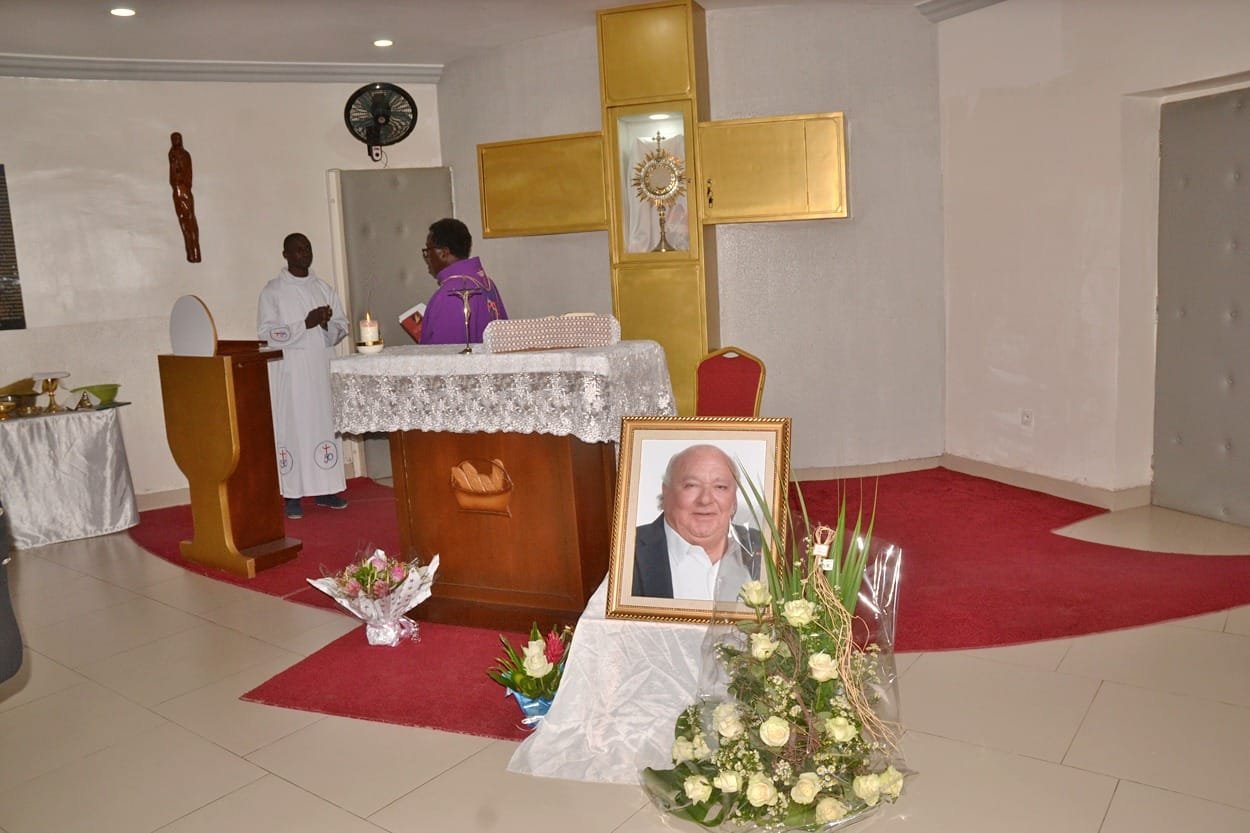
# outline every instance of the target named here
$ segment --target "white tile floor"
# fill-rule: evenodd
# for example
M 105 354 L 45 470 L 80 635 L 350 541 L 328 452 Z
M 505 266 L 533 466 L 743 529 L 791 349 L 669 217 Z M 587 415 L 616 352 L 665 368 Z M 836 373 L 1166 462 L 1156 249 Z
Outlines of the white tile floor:
M 284 602 L 194 575 L 141 551 L 123 534 L 21 552 L 11 568 L 15 601 L 29 651 L 21 674 L 0 687 L 0 833 L 307 833 L 541 831 L 645 833 L 695 828 L 662 820 L 637 788 L 532 778 L 505 772 L 512 743 L 318 715 L 242 702 L 239 695 L 357 625 L 348 617 Z M 1126 631 L 1005 648 L 900 656 L 907 764 L 918 771 L 900 803 L 858 828 L 936 833 L 1245 833 L 1250 830 L 1250 607 Z M 1187 528 L 1185 537 L 1218 552 L 1230 545 L 1213 525 L 1209 540 Z M 1123 540 L 1141 544 L 1143 519 L 1126 516 Z M 1098 534 L 1116 540 L 1115 521 L 1104 520 Z

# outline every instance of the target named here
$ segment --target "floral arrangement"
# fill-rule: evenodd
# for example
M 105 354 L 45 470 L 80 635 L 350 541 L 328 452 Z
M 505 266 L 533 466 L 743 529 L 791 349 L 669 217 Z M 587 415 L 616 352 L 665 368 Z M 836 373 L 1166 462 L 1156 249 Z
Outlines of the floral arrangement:
M 709 827 L 826 830 L 852 823 L 900 795 L 904 782 L 895 726 L 878 714 L 891 704 L 881 677 L 892 676 L 892 658 L 876 644 L 857 645 L 852 612 L 864 575 L 872 523 L 861 530 L 862 514 L 848 534 L 844 502 L 836 527 L 808 527 L 805 506 L 802 527 L 811 531 L 781 559 L 772 558 L 785 541 L 768 517 L 765 553 L 766 577 L 743 584 L 739 597 L 754 616 L 736 621 L 714 644 L 713 658 L 726 681 L 724 695 L 707 697 L 685 709 L 676 720 L 671 769 L 644 769 L 642 782 L 657 805 L 672 815 Z
M 335 599 L 338 604 L 366 622 L 368 644 L 396 646 L 402 638 L 419 639 L 418 624 L 405 617 L 406 613 L 430 597 L 433 580 L 439 564 L 439 558 L 436 554 L 428 565 L 422 566 L 418 560 L 400 561 L 389 556 L 381 549 L 366 548 L 359 558 L 337 573 L 317 579 L 307 579 L 310 584 Z
M 504 648 L 504 655 L 499 658 L 495 667 L 486 672 L 490 678 L 511 692 L 515 692 L 532 699 L 549 701 L 553 698 L 561 680 L 573 631 L 571 627 L 566 626 L 558 632 L 554 627 L 544 638 L 535 622 L 531 628 L 529 640 L 520 653 L 501 635 L 500 640 Z
M 407 579 L 410 572 L 416 565 L 411 562 L 402 562 L 390 557 L 382 549 L 375 549 L 369 556 L 348 565 L 334 577 L 339 588 L 346 597 L 355 599 L 363 596 L 369 599 L 377 600 L 389 597 Z

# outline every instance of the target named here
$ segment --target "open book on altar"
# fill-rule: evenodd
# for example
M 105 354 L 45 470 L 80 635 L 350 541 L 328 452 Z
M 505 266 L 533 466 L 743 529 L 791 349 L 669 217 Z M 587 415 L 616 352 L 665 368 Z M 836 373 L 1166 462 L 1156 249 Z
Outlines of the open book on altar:
M 402 327 L 412 338 L 415 342 L 420 343 L 423 316 L 426 309 L 426 303 L 418 303 L 399 315 L 398 320 Z

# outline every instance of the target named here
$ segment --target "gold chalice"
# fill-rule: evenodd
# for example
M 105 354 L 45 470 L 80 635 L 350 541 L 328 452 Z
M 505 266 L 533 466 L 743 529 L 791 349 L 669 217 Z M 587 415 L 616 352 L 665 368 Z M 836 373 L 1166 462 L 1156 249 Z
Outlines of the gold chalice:
M 57 402 L 56 395 L 60 380 L 71 375 L 66 371 L 37 372 L 31 375 L 32 380 L 40 383 L 41 393 L 48 395 L 48 404 L 42 409 L 44 413 L 58 413 L 66 410 Z

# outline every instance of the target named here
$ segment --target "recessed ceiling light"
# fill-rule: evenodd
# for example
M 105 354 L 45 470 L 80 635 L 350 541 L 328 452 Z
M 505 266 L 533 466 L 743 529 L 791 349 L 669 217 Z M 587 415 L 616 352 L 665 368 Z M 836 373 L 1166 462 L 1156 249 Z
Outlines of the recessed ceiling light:
M 669 119 L 670 115 L 666 113 L 654 113 L 649 115 L 650 120 L 662 120 Z
M 389 47 L 393 45 L 393 41 L 389 39 L 378 39 L 373 42 L 374 47 Z
M 134 9 L 123 7 L 118 7 L 110 10 L 110 15 L 121 17 L 130 17 L 135 15 L 136 13 Z

